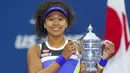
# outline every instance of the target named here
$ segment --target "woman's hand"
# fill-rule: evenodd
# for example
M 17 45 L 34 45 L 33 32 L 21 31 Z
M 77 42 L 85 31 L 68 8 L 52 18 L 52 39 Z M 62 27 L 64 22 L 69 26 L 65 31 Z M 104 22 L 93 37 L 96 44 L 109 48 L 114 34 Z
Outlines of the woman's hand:
M 106 41 L 105 43 L 105 47 L 103 51 L 103 59 L 107 59 L 111 58 L 115 51 L 115 47 L 114 43 L 110 42 L 111 41 Z
M 63 51 L 62 54 L 66 60 L 70 58 L 72 54 L 75 54 L 77 50 L 76 51 L 77 47 L 77 46 L 74 41 L 69 41 L 71 42 L 67 42 L 69 43 L 65 46 Z

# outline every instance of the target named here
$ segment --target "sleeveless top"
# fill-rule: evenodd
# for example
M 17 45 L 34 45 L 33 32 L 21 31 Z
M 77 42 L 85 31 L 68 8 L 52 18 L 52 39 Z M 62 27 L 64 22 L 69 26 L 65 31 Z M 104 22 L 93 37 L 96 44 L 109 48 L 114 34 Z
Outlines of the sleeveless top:
M 43 68 L 45 68 L 52 64 L 59 55 L 61 55 L 61 54 L 63 50 L 63 49 L 68 42 L 68 40 L 66 40 L 64 45 L 59 48 L 56 49 L 56 48 L 50 46 L 48 42 L 49 41 L 47 41 L 43 43 L 39 44 L 41 51 L 40 59 L 41 59 L 42 64 Z M 72 55 L 60 68 L 57 73 L 79 73 L 80 65 L 80 61 L 79 63 L 77 55 Z

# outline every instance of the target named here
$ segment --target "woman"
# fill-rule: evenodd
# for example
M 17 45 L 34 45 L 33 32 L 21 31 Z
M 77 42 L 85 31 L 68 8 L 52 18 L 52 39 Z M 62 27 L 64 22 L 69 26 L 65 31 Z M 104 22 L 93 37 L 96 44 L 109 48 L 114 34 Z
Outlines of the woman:
M 77 44 L 76 46 L 75 43 L 64 38 L 64 31 L 71 26 L 72 22 L 73 18 L 74 20 L 74 15 L 72 10 L 65 4 L 63 2 L 57 1 L 48 1 L 50 2 L 46 2 L 42 4 L 41 4 L 37 11 L 35 16 L 36 24 L 36 32 L 39 37 L 46 37 L 47 35 L 47 41 L 33 46 L 28 50 L 28 72 L 31 73 L 78 73 L 84 68 L 84 64 L 79 62 L 78 59 L 77 55 L 74 55 L 74 53 L 76 53 Z M 106 56 L 103 57 L 106 59 L 107 59 L 111 56 L 114 51 L 114 45 L 110 43 L 106 44 L 109 46 L 105 47 L 106 50 L 103 52 L 106 52 Z

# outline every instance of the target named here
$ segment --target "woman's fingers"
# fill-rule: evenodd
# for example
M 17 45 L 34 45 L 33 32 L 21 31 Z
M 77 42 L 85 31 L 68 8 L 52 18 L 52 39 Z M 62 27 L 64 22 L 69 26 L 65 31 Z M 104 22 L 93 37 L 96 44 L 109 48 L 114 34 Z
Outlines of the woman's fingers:
M 105 51 L 107 51 L 113 54 L 115 51 L 115 47 L 113 43 L 107 42 L 105 46 Z
M 88 64 L 84 62 L 81 62 L 80 65 L 80 72 L 82 72 L 86 66 Z
M 109 41 L 110 42 L 106 42 L 105 45 L 105 47 L 103 53 L 103 57 L 106 59 L 110 58 L 113 54 L 115 52 L 115 48 L 114 43 L 113 43 Z

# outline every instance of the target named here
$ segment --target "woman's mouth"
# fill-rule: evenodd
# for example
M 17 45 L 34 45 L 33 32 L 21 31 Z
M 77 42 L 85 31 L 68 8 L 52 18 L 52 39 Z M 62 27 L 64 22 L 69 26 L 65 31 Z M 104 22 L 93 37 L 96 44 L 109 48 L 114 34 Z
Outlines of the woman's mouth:
M 51 28 L 55 31 L 60 30 L 60 28 L 59 27 L 58 27 Z

